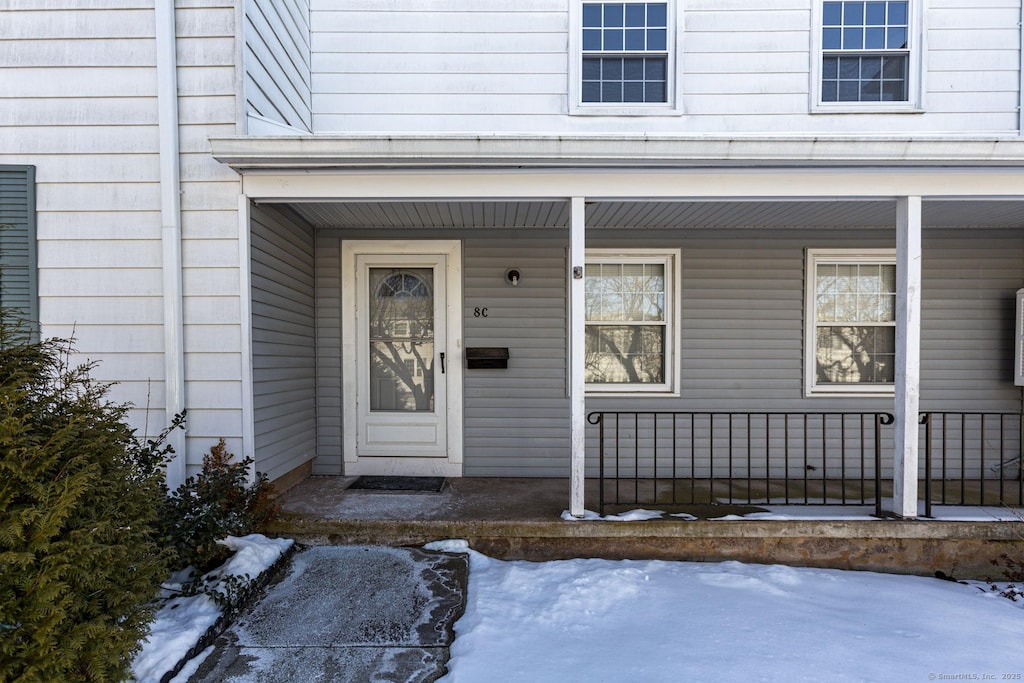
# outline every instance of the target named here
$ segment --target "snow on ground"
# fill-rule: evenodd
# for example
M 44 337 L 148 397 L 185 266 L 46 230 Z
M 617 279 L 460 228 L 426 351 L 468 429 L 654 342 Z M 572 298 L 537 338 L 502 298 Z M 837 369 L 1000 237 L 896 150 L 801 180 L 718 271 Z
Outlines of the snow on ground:
M 488 680 L 567 683 L 691 681 L 870 681 L 987 680 L 1020 680 L 1024 671 L 1024 608 L 977 586 L 919 577 L 769 565 L 651 561 L 612 561 L 592 559 L 544 562 L 498 561 L 467 549 L 464 541 L 447 541 L 427 547 L 470 552 L 470 577 L 467 613 L 457 622 L 446 683 L 474 683 Z
M 141 652 L 137 655 L 132 664 L 133 675 L 138 683 L 158 681 L 180 661 L 222 614 L 222 609 L 206 593 L 192 596 L 172 598 L 166 602 L 158 612 Z M 223 565 L 206 576 L 213 578 L 232 576 L 246 576 L 253 580 L 271 566 L 294 542 L 290 539 L 270 539 L 258 533 L 242 537 L 229 537 L 219 542 L 234 551 L 234 555 Z

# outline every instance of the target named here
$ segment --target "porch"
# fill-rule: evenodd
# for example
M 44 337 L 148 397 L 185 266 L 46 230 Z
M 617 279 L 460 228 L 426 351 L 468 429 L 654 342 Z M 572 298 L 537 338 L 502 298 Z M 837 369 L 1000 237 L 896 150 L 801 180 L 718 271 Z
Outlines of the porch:
M 1024 211 L 1016 168 L 974 144 L 976 159 L 958 146 L 955 161 L 943 162 L 929 141 L 913 140 L 869 159 L 861 142 L 845 140 L 827 154 L 810 141 L 782 141 L 769 160 L 759 146 L 708 150 L 709 140 L 645 139 L 599 142 L 586 159 L 572 155 L 565 140 L 514 140 L 515 159 L 503 140 L 472 140 L 472 153 L 447 139 L 443 148 L 408 140 L 298 139 L 226 139 L 214 141 L 215 156 L 245 175 L 240 234 L 250 263 L 241 286 L 253 296 L 242 302 L 251 368 L 242 396 L 253 397 L 242 422 L 258 468 L 276 478 L 303 466 L 320 475 L 385 474 L 508 477 L 570 477 L 569 506 L 575 516 L 599 506 L 585 500 L 585 478 L 598 476 L 596 426 L 585 424 L 588 410 L 727 411 L 762 407 L 782 410 L 887 411 L 894 419 L 881 465 L 857 476 L 863 482 L 883 481 L 859 496 L 870 505 L 883 497 L 897 516 L 914 517 L 919 497 L 918 413 L 947 410 L 1019 411 L 1021 394 L 1014 382 L 1014 294 L 1021 285 Z M 372 422 L 373 388 L 386 397 L 370 345 L 387 343 L 369 334 L 370 287 L 382 270 L 407 270 L 411 259 L 439 284 L 431 325 L 445 334 L 431 341 L 433 360 L 389 355 L 393 387 L 434 387 L 434 410 L 416 410 L 396 429 Z M 600 353 L 644 360 L 655 371 L 615 387 L 588 385 L 588 335 L 608 322 L 607 338 L 644 339 L 644 326 L 587 319 L 584 280 L 590 266 L 653 266 L 653 271 L 656 330 L 641 354 Z M 876 267 L 876 289 L 885 293 L 885 314 L 859 321 L 860 313 L 839 316 L 860 331 L 851 341 L 817 318 L 816 295 L 828 278 L 851 265 Z M 437 421 L 414 425 L 437 450 L 413 463 L 409 423 L 429 411 Z M 820 375 L 821 366 L 863 358 L 881 374 Z M 504 351 L 508 364 L 499 369 L 470 366 L 467 349 Z M 819 467 L 827 499 L 835 474 Z M 444 262 L 420 264 L 443 244 Z M 693 471 L 685 479 L 714 481 L 721 476 Z
M 730 504 L 688 504 L 673 509 L 687 515 L 635 521 L 563 520 L 570 483 L 568 478 L 451 478 L 439 493 L 379 492 L 349 489 L 356 477 L 320 476 L 305 480 L 282 496 L 283 512 L 269 533 L 292 537 L 305 544 L 353 544 L 417 546 L 437 539 L 465 538 L 475 550 L 500 559 L 546 560 L 585 557 L 768 563 L 930 575 L 937 571 L 960 578 L 983 578 L 997 573 L 991 562 L 1004 553 L 1024 552 L 1024 522 L 1005 509 L 992 507 L 936 507 L 936 519 L 884 521 L 871 515 L 874 506 L 765 506 Z M 589 509 L 597 507 L 600 482 L 587 478 L 584 495 Z

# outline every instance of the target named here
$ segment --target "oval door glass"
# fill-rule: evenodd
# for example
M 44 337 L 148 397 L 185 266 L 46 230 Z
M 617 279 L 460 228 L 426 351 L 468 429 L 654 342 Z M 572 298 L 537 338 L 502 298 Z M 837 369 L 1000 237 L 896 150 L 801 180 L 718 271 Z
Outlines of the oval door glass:
M 370 410 L 377 412 L 397 412 L 430 411 L 434 410 L 434 293 L 433 268 L 369 268 L 369 341 L 371 361 L 370 368 Z

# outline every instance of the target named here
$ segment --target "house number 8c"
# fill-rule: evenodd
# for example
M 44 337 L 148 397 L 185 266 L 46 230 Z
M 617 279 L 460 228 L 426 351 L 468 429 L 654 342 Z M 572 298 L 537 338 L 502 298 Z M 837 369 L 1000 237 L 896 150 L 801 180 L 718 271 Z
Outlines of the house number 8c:
M 483 317 L 484 318 L 489 317 L 488 311 L 488 307 L 475 307 L 473 313 L 474 317 L 477 318 Z

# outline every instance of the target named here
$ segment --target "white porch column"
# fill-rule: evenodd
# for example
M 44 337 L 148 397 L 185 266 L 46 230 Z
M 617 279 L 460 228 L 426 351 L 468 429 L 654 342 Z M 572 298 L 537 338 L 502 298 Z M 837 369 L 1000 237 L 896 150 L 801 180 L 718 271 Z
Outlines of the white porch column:
M 570 515 L 582 518 L 584 513 L 585 472 L 585 430 L 586 426 L 585 403 L 585 295 L 584 284 L 585 258 L 585 206 L 583 197 L 571 197 L 569 255 L 569 361 L 568 365 L 569 375 L 571 451 L 571 476 Z
M 921 196 L 899 197 L 897 203 L 896 328 L 895 336 L 896 350 L 895 384 L 894 466 L 893 513 L 903 518 L 912 518 L 917 516 L 919 417 L 921 296 Z

